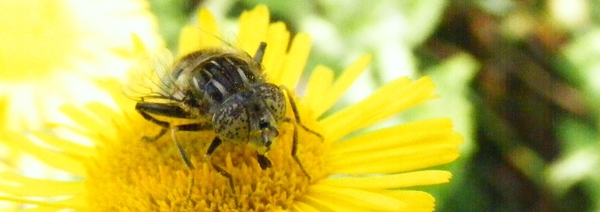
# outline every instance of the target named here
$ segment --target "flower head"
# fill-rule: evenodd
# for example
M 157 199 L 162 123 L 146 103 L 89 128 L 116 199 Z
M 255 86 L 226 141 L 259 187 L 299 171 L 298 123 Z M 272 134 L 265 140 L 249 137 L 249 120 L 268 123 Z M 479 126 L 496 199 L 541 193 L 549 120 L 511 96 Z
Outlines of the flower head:
M 444 118 L 424 120 L 377 130 L 353 137 L 347 136 L 353 132 L 362 129 L 433 97 L 434 86 L 427 77 L 414 81 L 405 78 L 397 79 L 358 103 L 319 119 L 342 95 L 369 63 L 370 57 L 362 57 L 347 68 L 337 80 L 333 80 L 333 72 L 326 67 L 318 66 L 309 80 L 305 97 L 294 97 L 301 123 L 306 129 L 297 126 L 297 120 L 280 124 L 278 137 L 266 154 L 273 165 L 264 171 L 257 162 L 256 149 L 248 145 L 223 142 L 212 155 L 212 162 L 230 173 L 234 183 L 232 188 L 227 179 L 202 158 L 215 135 L 212 130 L 184 132 L 176 132 L 176 138 L 194 168 L 186 167 L 172 136 L 163 136 L 153 142 L 143 141 L 141 137 L 154 135 L 162 128 L 146 120 L 135 111 L 135 102 L 127 98 L 111 82 L 103 85 L 112 95 L 118 107 L 114 109 L 101 102 L 89 104 L 83 109 L 67 105 L 63 110 L 79 125 L 69 130 L 93 143 L 93 148 L 76 144 L 64 136 L 57 136 L 40 133 L 30 137 L 61 151 L 53 151 L 40 147 L 24 136 L 16 136 L 10 141 L 21 148 L 38 148 L 34 152 L 41 160 L 51 163 L 60 158 L 55 167 L 82 177 L 76 181 L 36 180 L 37 185 L 46 184 L 53 187 L 44 193 L 32 194 L 24 191 L 33 186 L 30 178 L 13 174 L 1 178 L 20 183 L 0 190 L 15 195 L 3 199 L 32 202 L 24 196 L 57 197 L 43 202 L 44 207 L 77 208 L 102 211 L 111 210 L 153 211 L 241 210 L 270 211 L 275 210 L 316 211 L 322 210 L 343 211 L 353 210 L 374 211 L 432 211 L 435 198 L 424 192 L 404 189 L 417 186 L 445 183 L 451 176 L 450 172 L 434 170 L 416 170 L 450 162 L 458 157 L 458 146 L 462 141 L 460 135 L 453 131 L 451 122 Z M 241 15 L 238 34 L 239 40 L 232 45 L 252 55 L 262 40 L 268 44 L 262 64 L 269 83 L 295 88 L 303 69 L 310 50 L 310 37 L 300 33 L 292 38 L 283 23 L 270 23 L 267 7 L 260 6 Z M 207 9 L 199 12 L 200 27 L 185 27 L 181 37 L 180 55 L 210 47 L 219 47 L 223 45 L 215 20 Z M 295 161 L 292 155 L 295 126 L 298 133 L 297 156 L 300 162 Z M 286 116 L 294 118 L 293 110 L 288 109 Z M 303 166 L 309 176 L 303 173 L 299 165 Z M 168 119 L 174 124 L 182 121 Z

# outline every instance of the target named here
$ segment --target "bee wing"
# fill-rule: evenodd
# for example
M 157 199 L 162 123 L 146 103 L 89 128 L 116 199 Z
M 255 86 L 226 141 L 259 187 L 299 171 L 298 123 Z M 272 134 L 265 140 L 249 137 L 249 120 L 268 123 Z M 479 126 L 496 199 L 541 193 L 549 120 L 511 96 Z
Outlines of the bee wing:
M 149 99 L 163 100 L 167 101 L 171 99 L 170 94 L 172 90 L 174 80 L 170 73 L 170 68 L 173 61 L 173 56 L 168 50 L 164 49 L 163 51 L 153 55 L 147 54 L 139 57 L 138 60 L 128 71 L 126 82 L 122 87 L 122 91 L 127 97 L 136 101 L 141 101 Z

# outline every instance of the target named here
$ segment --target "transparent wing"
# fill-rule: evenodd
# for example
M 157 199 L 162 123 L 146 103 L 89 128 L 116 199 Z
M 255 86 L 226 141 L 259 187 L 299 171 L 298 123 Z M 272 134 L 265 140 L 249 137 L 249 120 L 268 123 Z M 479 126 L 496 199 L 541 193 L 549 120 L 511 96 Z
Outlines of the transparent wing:
M 127 97 L 136 101 L 169 102 L 175 100 L 171 95 L 171 91 L 173 90 L 174 80 L 170 68 L 172 67 L 173 57 L 171 53 L 166 48 L 162 51 L 154 54 L 149 53 L 144 55 L 139 56 L 138 60 L 128 71 L 126 82 L 122 87 L 122 91 Z

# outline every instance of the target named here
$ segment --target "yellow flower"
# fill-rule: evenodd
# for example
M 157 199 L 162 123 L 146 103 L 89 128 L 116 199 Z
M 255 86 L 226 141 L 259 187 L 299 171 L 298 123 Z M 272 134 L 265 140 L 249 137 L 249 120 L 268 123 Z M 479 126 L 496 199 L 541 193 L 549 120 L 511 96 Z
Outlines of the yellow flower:
M 0 120 L 13 130 L 19 130 L 42 127 L 44 121 L 50 119 L 54 120 L 63 115 L 56 111 L 56 107 L 66 102 L 85 102 L 97 99 L 100 94 L 89 88 L 92 83 L 86 82 L 88 78 L 93 76 L 114 77 L 122 77 L 128 62 L 124 51 L 130 47 L 130 33 L 144 35 L 142 39 L 152 47 L 160 44 L 154 24 L 144 2 L 138 0 L 112 1 L 86 0 L 82 1 L 48 0 L 24 0 L 22 1 L 1 1 L 0 6 L 0 47 L 0 96 L 7 96 L 7 115 Z
M 272 161 L 272 167 L 264 170 L 259 167 L 254 149 L 248 145 L 236 145 L 225 142 L 211 155 L 214 163 L 226 169 L 234 178 L 234 191 L 230 190 L 227 179 L 202 160 L 208 145 L 214 137 L 214 132 L 177 132 L 177 138 L 196 169 L 187 169 L 170 135 L 151 142 L 142 141 L 141 137 L 156 134 L 161 128 L 137 115 L 134 108 L 135 102 L 125 97 L 114 83 L 104 83 L 103 87 L 110 91 L 117 105 L 115 109 L 102 102 L 88 104 L 84 109 L 66 105 L 63 111 L 76 122 L 78 126 L 62 127 L 91 142 L 93 146 L 77 144 L 74 137 L 39 133 L 28 136 L 11 134 L 9 142 L 13 148 L 21 148 L 54 167 L 77 176 L 75 180 L 34 179 L 7 171 L 1 173 L 1 184 L 0 191 L 11 194 L 0 199 L 37 204 L 41 209 L 64 208 L 98 211 L 215 211 L 239 210 L 270 211 L 281 210 L 306 211 L 432 211 L 435 199 L 427 193 L 410 189 L 409 187 L 446 183 L 451 176 L 450 172 L 435 170 L 418 170 L 453 161 L 458 157 L 458 146 L 463 139 L 453 130 L 450 120 L 445 118 L 430 119 L 404 124 L 353 136 L 348 135 L 434 97 L 434 86 L 428 77 L 413 81 L 403 77 L 393 81 L 358 103 L 319 119 L 342 95 L 369 63 L 370 57 L 362 57 L 347 68 L 337 80 L 333 80 L 333 72 L 322 65 L 316 68 L 309 80 L 305 96 L 296 100 L 302 123 L 322 135 L 323 139 L 303 129 L 299 130 L 298 158 L 310 176 L 305 175 L 291 155 L 294 124 L 281 124 L 278 138 L 266 155 Z M 304 67 L 310 48 L 310 37 L 305 34 L 295 35 L 289 45 L 290 35 L 283 23 L 270 23 L 267 7 L 259 6 L 253 10 L 242 14 L 240 18 L 237 47 L 253 55 L 261 41 L 267 41 L 268 47 L 262 64 L 270 82 L 295 88 Z M 184 29 L 181 41 L 181 55 L 198 49 L 223 45 L 215 20 L 207 9 L 199 12 L 200 27 L 189 27 Z M 287 116 L 293 117 L 289 109 Z M 47 198 L 41 200 L 29 197 Z

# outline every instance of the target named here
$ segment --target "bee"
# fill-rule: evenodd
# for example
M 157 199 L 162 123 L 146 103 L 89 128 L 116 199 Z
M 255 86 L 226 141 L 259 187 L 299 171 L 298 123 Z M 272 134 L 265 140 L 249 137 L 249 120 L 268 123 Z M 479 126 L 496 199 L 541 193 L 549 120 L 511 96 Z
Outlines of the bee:
M 177 140 L 176 131 L 214 131 L 216 135 L 208 147 L 203 159 L 210 164 L 218 173 L 227 179 L 234 194 L 234 182 L 231 174 L 211 160 L 212 153 L 224 142 L 242 145 L 248 144 L 256 147 L 257 162 L 263 170 L 272 166 L 271 162 L 265 155 L 269 150 L 274 140 L 280 133 L 278 128 L 282 123 L 287 122 L 294 124 L 294 131 L 292 144 L 291 155 L 305 175 L 310 179 L 310 175 L 305 169 L 297 156 L 298 134 L 297 130 L 298 126 L 322 139 L 320 134 L 303 125 L 298 114 L 296 104 L 289 90 L 283 86 L 278 86 L 266 81 L 261 64 L 266 48 L 266 42 L 261 42 L 253 58 L 239 49 L 231 48 L 215 48 L 196 51 L 186 55 L 179 60 L 168 73 L 171 80 L 167 83 L 165 91 L 157 95 L 148 96 L 139 100 L 135 106 L 136 111 L 145 119 L 158 125 L 162 128 L 156 136 L 144 136 L 144 140 L 152 141 L 164 136 L 170 129 L 172 138 L 185 164 L 190 170 L 194 168 L 183 148 Z M 159 119 L 155 116 L 189 119 L 194 123 L 176 125 Z M 294 115 L 293 119 L 286 116 L 288 101 Z

